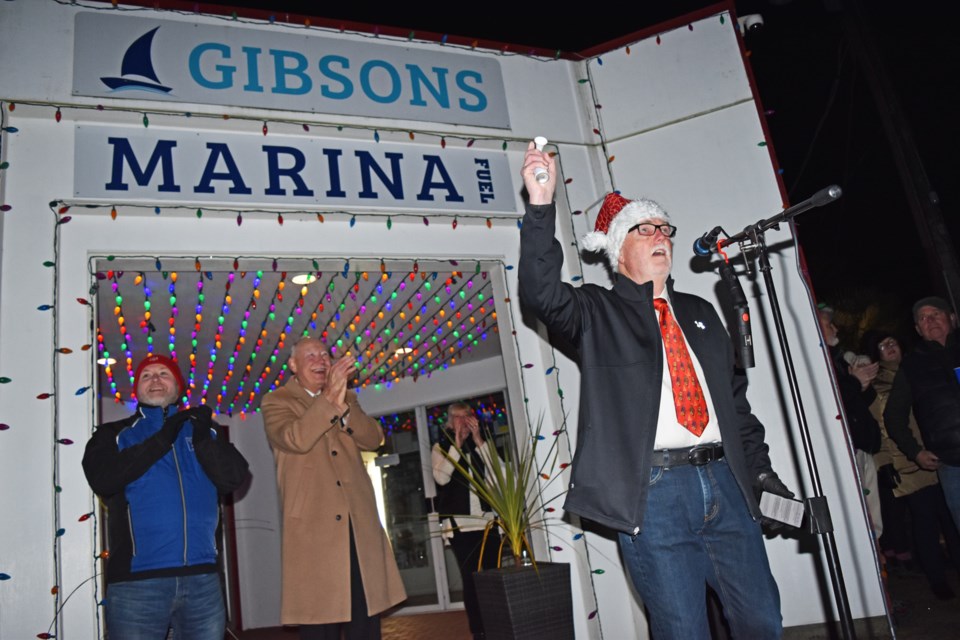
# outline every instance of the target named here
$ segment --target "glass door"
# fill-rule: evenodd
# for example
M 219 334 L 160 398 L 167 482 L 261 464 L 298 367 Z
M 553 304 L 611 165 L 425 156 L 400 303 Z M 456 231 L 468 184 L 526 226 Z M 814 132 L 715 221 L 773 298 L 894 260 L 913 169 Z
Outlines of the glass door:
M 432 503 L 436 493 L 431 464 L 431 449 L 447 426 L 447 409 L 450 403 L 461 399 L 457 398 L 442 403 L 379 416 L 386 441 L 368 467 L 373 478 L 385 529 L 390 539 L 408 596 L 403 607 L 427 610 L 442 610 L 462 606 L 462 581 L 453 553 L 443 540 L 439 516 Z M 501 454 L 510 444 L 510 424 L 504 391 L 463 398 L 477 413 L 482 430 L 492 435 Z
M 504 392 L 497 392 L 462 399 L 477 413 L 480 428 L 483 433 L 492 437 L 501 456 L 503 458 L 504 447 L 510 446 L 510 427 Z M 445 543 L 443 547 L 445 560 L 444 569 L 450 601 L 462 603 L 462 578 L 454 555 L 450 546 Z M 442 432 L 448 428 L 447 410 L 450 402 L 426 407 L 425 411 L 430 447 L 439 442 Z M 434 513 L 435 518 L 439 521 L 441 514 Z
M 380 478 L 373 483 L 382 493 L 382 516 L 387 534 L 390 539 L 408 598 L 404 603 L 404 607 L 422 607 L 445 609 L 445 585 L 438 584 L 437 575 L 443 572 L 442 549 L 431 532 L 438 532 L 438 525 L 429 500 L 434 494 L 428 446 L 420 441 L 424 431 L 418 427 L 423 421 L 417 417 L 424 412 L 420 409 L 385 415 L 378 418 L 383 428 L 385 440 L 374 461 Z

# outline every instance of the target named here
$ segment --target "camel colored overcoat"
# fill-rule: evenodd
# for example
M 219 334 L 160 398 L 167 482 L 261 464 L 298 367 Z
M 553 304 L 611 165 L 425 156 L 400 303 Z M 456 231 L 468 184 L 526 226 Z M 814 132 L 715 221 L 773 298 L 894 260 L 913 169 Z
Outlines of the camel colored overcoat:
M 321 396 L 311 397 L 294 377 L 281 388 L 268 394 L 262 401 L 262 412 L 267 436 L 274 453 L 282 511 L 282 592 L 281 623 L 286 624 L 320 624 L 349 621 L 351 616 L 350 596 L 349 526 L 352 525 L 369 615 L 377 614 L 404 600 L 406 595 L 391 546 L 379 520 L 372 483 L 361 460 L 361 450 L 376 451 L 384 438 L 378 423 L 363 412 L 354 393 L 347 390 L 349 414 L 342 426 L 335 408 Z

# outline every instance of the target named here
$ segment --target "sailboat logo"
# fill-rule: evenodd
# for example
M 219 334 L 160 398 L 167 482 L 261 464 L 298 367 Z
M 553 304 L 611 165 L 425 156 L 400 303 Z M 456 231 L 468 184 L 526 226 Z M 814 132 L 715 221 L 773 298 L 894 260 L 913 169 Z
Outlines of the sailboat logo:
M 122 60 L 120 77 L 104 77 L 100 78 L 109 88 L 116 91 L 125 90 L 144 90 L 165 93 L 171 92 L 172 88 L 162 85 L 154 69 L 151 58 L 152 44 L 159 25 L 143 35 L 131 44 L 124 55 Z

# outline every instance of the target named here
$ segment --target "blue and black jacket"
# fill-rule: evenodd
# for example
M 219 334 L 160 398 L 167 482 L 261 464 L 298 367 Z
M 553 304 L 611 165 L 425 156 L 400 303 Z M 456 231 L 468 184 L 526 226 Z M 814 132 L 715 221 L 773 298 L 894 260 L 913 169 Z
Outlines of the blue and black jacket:
M 136 413 L 127 419 L 99 426 L 86 446 L 83 467 L 90 486 L 103 500 L 108 512 L 108 541 L 109 557 L 106 570 L 108 583 L 149 578 L 207 573 L 217 571 L 216 539 L 219 522 L 218 493 L 229 493 L 239 487 L 247 477 L 247 463 L 241 454 L 211 424 L 209 437 L 195 438 L 195 410 L 178 413 L 174 405 L 164 408 L 139 405 Z

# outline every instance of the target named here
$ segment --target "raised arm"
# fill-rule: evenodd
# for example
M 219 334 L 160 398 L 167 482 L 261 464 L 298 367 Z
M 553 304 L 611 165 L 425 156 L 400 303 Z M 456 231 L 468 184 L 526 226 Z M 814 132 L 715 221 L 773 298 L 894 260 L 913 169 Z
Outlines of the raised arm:
M 536 150 L 531 143 L 525 155 L 523 168 L 521 172 L 529 198 L 521 229 L 521 252 L 518 275 L 520 296 L 524 304 L 531 308 L 543 323 L 572 341 L 576 341 L 581 330 L 581 316 L 574 287 L 561 281 L 561 270 L 563 263 L 563 253 L 560 243 L 555 240 L 555 226 L 556 208 L 552 201 L 556 178 L 554 161 L 549 155 Z M 545 167 L 550 177 L 546 183 L 541 184 L 534 178 L 534 170 L 538 167 Z

